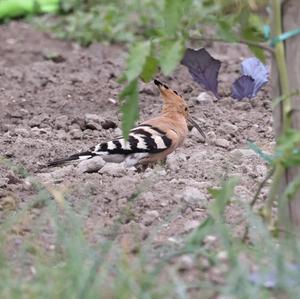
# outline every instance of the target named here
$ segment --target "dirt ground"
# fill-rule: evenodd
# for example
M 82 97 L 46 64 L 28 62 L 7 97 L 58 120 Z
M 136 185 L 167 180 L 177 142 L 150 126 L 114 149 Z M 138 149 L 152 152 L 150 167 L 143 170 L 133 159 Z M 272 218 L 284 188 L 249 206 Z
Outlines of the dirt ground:
M 182 147 L 169 157 L 165 165 L 160 165 L 141 173 L 120 168 L 119 164 L 104 166 L 99 173 L 80 173 L 76 167 L 71 165 L 58 168 L 45 168 L 48 161 L 87 149 L 100 141 L 104 141 L 120 134 L 119 121 L 118 95 L 122 87 L 117 81 L 125 61 L 125 50 L 118 46 L 104 46 L 96 43 L 85 49 L 73 43 L 60 41 L 44 33 L 36 31 L 32 26 L 22 22 L 13 22 L 0 27 L 0 155 L 7 158 L 15 165 L 22 165 L 29 173 L 49 185 L 64 189 L 67 201 L 77 209 L 87 206 L 86 229 L 92 241 L 101 238 L 116 219 L 121 219 L 121 233 L 128 233 L 132 228 L 142 233 L 141 239 L 146 239 L 152 228 L 160 227 L 153 241 L 156 246 L 165 242 L 172 242 L 201 223 L 207 214 L 207 207 L 211 199 L 207 191 L 208 187 L 218 187 L 225 176 L 238 176 L 240 180 L 235 192 L 237 201 L 249 201 L 253 192 L 266 173 L 266 165 L 247 146 L 247 140 L 254 142 L 267 151 L 271 151 L 274 140 L 271 113 L 271 102 L 267 86 L 252 100 L 235 101 L 229 97 L 231 83 L 239 76 L 241 59 L 252 56 L 243 45 L 212 44 L 207 47 L 211 54 L 223 62 L 219 78 L 221 99 L 217 100 L 204 92 L 192 79 L 185 67 L 179 67 L 171 77 L 158 77 L 185 96 L 191 106 L 192 115 L 197 118 L 209 139 L 204 143 L 198 132 L 193 129 Z M 8 167 L 0 164 L 0 220 L 5 214 L 3 198 L 13 193 L 13 208 L 18 209 L 35 199 L 36 191 L 26 178 L 19 176 Z M 140 121 L 155 116 L 160 112 L 162 102 L 153 83 L 140 83 Z M 234 206 L 228 212 L 228 222 L 240 223 L 242 215 Z M 51 245 L 51 235 L 43 241 L 46 247 Z M 263 189 L 261 200 L 266 196 L 267 189 Z M 31 233 L 24 228 L 24 235 Z

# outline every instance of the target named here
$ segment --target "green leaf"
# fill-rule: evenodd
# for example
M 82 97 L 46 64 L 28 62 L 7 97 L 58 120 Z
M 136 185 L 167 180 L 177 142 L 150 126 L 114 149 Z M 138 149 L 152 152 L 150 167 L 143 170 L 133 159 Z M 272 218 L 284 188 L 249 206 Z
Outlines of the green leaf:
M 141 76 L 142 80 L 146 82 L 150 81 L 156 73 L 158 69 L 158 61 L 155 57 L 151 56 L 148 56 L 144 65 L 144 67 Z
M 179 63 L 183 56 L 184 50 L 184 45 L 183 41 L 179 39 L 180 40 L 170 41 L 165 41 L 161 42 L 160 47 L 160 56 L 159 61 L 162 71 L 165 75 L 169 75 L 176 67 Z
M 123 90 L 120 95 L 122 102 L 121 110 L 122 114 L 122 130 L 124 138 L 127 139 L 130 129 L 134 126 L 135 122 L 138 118 L 138 82 L 136 78 L 135 80 L 131 81 Z
M 126 76 L 128 82 L 130 82 L 140 76 L 144 68 L 147 58 L 150 54 L 151 48 L 151 42 L 149 41 L 142 41 L 144 42 L 139 42 L 134 45 L 130 50 L 130 51 L 127 64 L 127 68 L 125 72 L 125 76 Z
M 229 20 L 219 20 L 217 24 L 218 24 L 218 34 L 220 37 L 221 38 L 228 42 L 236 42 L 237 40 L 237 36 L 233 31 L 233 29 L 234 27 L 231 19 L 227 19 Z
M 166 34 L 171 36 L 176 34 L 179 25 L 182 17 L 186 8 L 190 5 L 192 1 L 188 0 L 175 0 L 177 1 L 171 0 L 165 0 L 165 4 L 163 13 L 164 25 L 164 29 Z

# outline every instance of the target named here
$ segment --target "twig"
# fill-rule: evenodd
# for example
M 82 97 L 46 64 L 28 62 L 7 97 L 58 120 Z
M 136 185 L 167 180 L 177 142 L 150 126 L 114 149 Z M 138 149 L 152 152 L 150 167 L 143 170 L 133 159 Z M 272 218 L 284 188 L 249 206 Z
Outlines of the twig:
M 267 174 L 265 178 L 263 180 L 259 185 L 257 190 L 250 203 L 250 206 L 252 209 L 255 204 L 263 187 L 264 187 L 267 181 L 273 176 L 275 169 L 276 168 L 272 168 Z M 242 238 L 242 242 L 245 242 L 248 236 L 249 232 L 249 225 L 246 224 L 246 227 Z
M 289 88 L 288 74 L 285 57 L 285 53 L 283 41 L 275 45 L 275 57 L 277 65 L 279 77 L 280 89 L 280 94 L 287 97 L 285 99 L 282 103 L 282 115 L 283 119 L 282 128 L 283 128 L 282 133 L 286 132 L 291 126 L 291 97 L 286 95 L 291 95 Z M 281 181 L 284 175 L 285 171 L 284 166 L 279 163 L 275 167 L 274 177 L 273 180 L 268 197 L 267 206 L 267 217 L 270 222 L 271 218 L 271 208 L 273 203 L 276 199 L 280 189 Z M 273 18 L 273 36 L 280 36 L 282 33 L 282 16 L 281 1 L 277 0 L 272 0 L 271 4 L 274 15 Z M 281 217 L 280 222 L 285 222 L 288 220 Z M 283 215 L 286 213 L 280 213 Z
M 275 169 L 276 168 L 272 168 L 267 174 L 265 178 L 263 180 L 259 185 L 257 190 L 254 196 L 253 197 L 252 201 L 250 203 L 250 207 L 253 207 L 256 202 L 261 191 L 264 186 L 269 179 L 273 176 Z
M 240 43 L 255 47 L 260 48 L 271 53 L 272 54 L 274 54 L 274 50 L 265 43 L 258 43 L 253 41 L 242 39 L 240 39 L 236 41 L 236 43 Z M 217 42 L 232 43 L 231 41 L 227 41 L 220 38 L 204 37 L 191 37 L 191 41 L 192 40 L 198 41 L 196 40 L 211 42 Z

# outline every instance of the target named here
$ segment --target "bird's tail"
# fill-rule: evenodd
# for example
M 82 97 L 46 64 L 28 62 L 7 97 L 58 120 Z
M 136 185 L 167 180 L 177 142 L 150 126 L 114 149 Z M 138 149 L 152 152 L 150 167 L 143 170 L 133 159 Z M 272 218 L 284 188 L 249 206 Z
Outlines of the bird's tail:
M 90 151 L 85 151 L 87 152 L 83 152 L 75 154 L 74 154 L 66 158 L 64 158 L 52 161 L 49 162 L 48 165 L 50 167 L 58 166 L 64 164 L 72 162 L 81 161 L 89 159 L 97 155 L 95 153 Z

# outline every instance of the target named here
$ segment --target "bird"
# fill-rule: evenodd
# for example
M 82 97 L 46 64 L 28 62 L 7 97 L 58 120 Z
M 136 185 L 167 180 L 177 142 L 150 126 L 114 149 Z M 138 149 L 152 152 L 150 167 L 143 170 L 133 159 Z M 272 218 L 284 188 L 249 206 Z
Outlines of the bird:
M 124 163 L 126 167 L 130 167 L 140 165 L 144 166 L 165 160 L 167 156 L 180 146 L 182 145 L 188 133 L 188 123 L 195 127 L 205 139 L 206 137 L 203 131 L 190 115 L 188 105 L 184 98 L 174 90 L 170 88 L 165 84 L 155 78 L 154 83 L 159 89 L 161 98 L 163 99 L 163 107 L 160 115 L 145 121 L 130 130 L 127 140 L 121 136 L 109 141 L 100 143 L 91 148 L 87 151 L 80 152 L 72 155 L 66 158 L 55 160 L 48 163 L 48 166 L 58 166 L 67 163 L 86 160 L 100 155 L 106 162 Z

